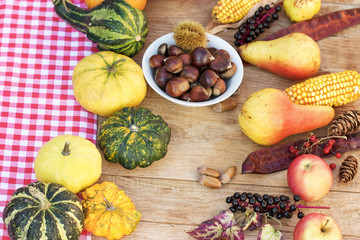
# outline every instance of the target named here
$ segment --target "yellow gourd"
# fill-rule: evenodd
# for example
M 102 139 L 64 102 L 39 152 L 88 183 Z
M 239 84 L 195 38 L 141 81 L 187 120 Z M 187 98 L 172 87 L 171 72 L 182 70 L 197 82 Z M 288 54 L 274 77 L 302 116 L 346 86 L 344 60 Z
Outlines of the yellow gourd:
M 133 60 L 127 56 L 109 51 L 102 51 L 84 58 L 75 66 L 72 77 L 74 94 L 76 99 L 80 104 L 84 108 L 90 112 L 106 117 L 125 107 L 135 107 L 140 104 L 145 97 L 147 88 L 146 82 L 143 75 L 142 68 Z
M 62 185 L 66 188 L 74 193 L 81 191 L 95 183 L 100 177 L 102 170 L 102 158 L 100 152 L 93 143 L 79 136 L 67 135 L 59 135 L 43 145 L 41 149 L 39 150 L 34 164 L 34 168 L 37 180 L 49 183 L 57 183 Z
M 104 182 L 88 188 L 82 193 L 83 199 L 82 203 L 85 215 L 85 229 L 97 236 L 103 236 L 109 239 L 118 239 L 133 232 L 136 228 L 141 216 L 140 212 L 136 211 L 134 205 L 129 197 L 121 190 L 119 190 L 115 184 L 111 182 Z

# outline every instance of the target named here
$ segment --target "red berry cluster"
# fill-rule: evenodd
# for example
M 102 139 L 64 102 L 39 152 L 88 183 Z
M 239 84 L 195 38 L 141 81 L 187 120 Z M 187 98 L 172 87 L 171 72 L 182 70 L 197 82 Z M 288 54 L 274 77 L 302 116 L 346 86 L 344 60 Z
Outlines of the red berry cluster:
M 323 150 L 324 154 L 329 154 L 331 150 L 333 145 L 334 145 L 335 141 L 334 139 L 329 139 L 329 140 L 326 144 Z
M 301 155 L 301 153 L 299 149 L 298 150 L 296 146 L 290 146 L 289 149 L 290 153 L 295 154 L 293 155 L 297 156 Z
M 311 134 L 307 141 L 304 142 L 300 149 L 299 149 L 295 146 L 291 146 L 289 147 L 289 151 L 296 156 L 298 156 L 302 154 L 311 153 L 312 153 L 312 149 L 313 147 L 317 147 L 320 148 L 319 144 L 321 143 L 325 143 L 325 145 L 322 149 L 323 153 L 326 155 L 330 153 L 334 144 L 335 144 L 335 139 L 328 137 L 317 139 L 315 135 Z M 339 158 L 341 157 L 341 153 L 336 153 L 336 157 Z

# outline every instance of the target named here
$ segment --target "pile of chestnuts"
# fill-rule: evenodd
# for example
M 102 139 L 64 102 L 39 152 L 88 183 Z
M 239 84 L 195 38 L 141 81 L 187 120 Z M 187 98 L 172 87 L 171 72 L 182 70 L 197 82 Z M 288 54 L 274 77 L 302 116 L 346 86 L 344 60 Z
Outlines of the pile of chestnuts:
M 175 45 L 170 45 L 163 43 L 158 48 L 157 54 L 150 57 L 149 62 L 150 67 L 155 69 L 154 79 L 158 86 L 170 96 L 176 98 L 186 101 L 196 102 L 205 101 L 209 99 L 214 98 L 222 94 L 226 91 L 226 80 L 232 77 L 236 71 L 236 65 L 232 62 L 229 54 L 226 50 L 213 48 L 198 47 L 189 53 L 184 52 L 182 49 Z

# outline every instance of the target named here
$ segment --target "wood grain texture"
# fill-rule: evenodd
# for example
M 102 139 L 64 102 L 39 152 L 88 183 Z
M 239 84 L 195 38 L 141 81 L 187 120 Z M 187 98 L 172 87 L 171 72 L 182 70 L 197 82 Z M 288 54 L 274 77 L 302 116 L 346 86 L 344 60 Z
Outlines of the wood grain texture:
M 249 153 L 263 147 L 254 143 L 242 133 L 238 123 L 238 115 L 245 100 L 253 92 L 269 87 L 284 89 L 294 84 L 294 82 L 252 66 L 245 66 L 243 82 L 240 87 L 239 94 L 232 97 L 239 105 L 231 112 L 215 113 L 211 107 L 189 108 L 176 105 L 160 97 L 149 87 L 146 97 L 140 106 L 148 108 L 154 113 L 162 116 L 172 129 L 172 136 L 166 157 L 144 169 L 126 170 L 119 165 L 103 161 L 103 173 L 100 181 L 113 181 L 131 197 L 136 207 L 143 214 L 135 233 L 122 238 L 128 240 L 154 240 L 162 239 L 183 240 L 192 239 L 185 232 L 194 228 L 220 211 L 229 208 L 224 199 L 237 191 L 249 191 L 261 193 L 292 195 L 287 185 L 286 171 L 266 175 L 250 174 L 240 175 L 241 164 Z M 360 152 L 347 152 L 340 160 L 335 157 L 326 158 L 327 163 L 336 163 L 337 167 L 334 171 L 334 183 L 330 192 L 320 201 L 301 204 L 316 206 L 330 206 L 331 210 L 317 210 L 305 209 L 305 213 L 320 212 L 331 216 L 340 226 L 346 240 L 360 239 L 360 177 L 356 176 L 354 180 L 348 183 L 339 183 L 338 173 L 341 162 L 350 154 L 360 159 Z M 149 34 L 144 48 L 133 59 L 140 65 L 145 50 L 155 39 L 171 31 L 176 24 L 184 20 L 194 20 L 206 26 L 210 19 L 212 7 L 216 4 L 217 0 L 180 1 L 150 0 L 145 9 L 149 22 Z M 318 42 L 321 52 L 321 73 L 355 70 L 360 72 L 360 51 L 359 47 L 360 37 L 360 24 Z M 202 164 L 223 171 L 232 164 L 238 168 L 237 173 L 230 183 L 216 190 L 206 188 L 197 183 L 199 176 L 196 170 Z M 333 0 L 322 1 L 321 14 L 344 9 L 360 7 L 360 0 L 345 0 L 340 2 Z M 281 220 L 284 239 L 292 239 L 292 232 L 298 220 L 295 216 L 289 220 Z M 279 19 L 262 37 L 290 25 L 290 21 L 282 10 Z M 335 109 L 337 116 L 350 109 L 360 109 L 360 100 Z M 233 45 L 235 29 L 216 34 Z M 287 137 L 281 143 L 308 138 L 309 132 Z M 246 232 L 246 239 L 256 239 L 257 231 Z M 313 131 L 315 135 L 325 135 L 326 127 Z M 105 239 L 94 235 L 92 239 Z M 99 126 L 104 119 L 99 117 Z

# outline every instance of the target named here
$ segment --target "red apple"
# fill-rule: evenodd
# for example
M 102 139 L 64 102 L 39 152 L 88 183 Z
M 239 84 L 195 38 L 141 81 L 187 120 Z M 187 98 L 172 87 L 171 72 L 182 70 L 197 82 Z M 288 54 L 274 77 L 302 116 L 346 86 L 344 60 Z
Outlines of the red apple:
M 342 240 L 342 234 L 340 229 L 336 222 L 332 219 L 326 215 L 318 213 L 310 213 L 304 217 L 299 221 L 295 227 L 293 234 L 293 240 Z
M 300 196 L 302 200 L 307 201 L 315 201 L 320 199 L 328 193 L 332 186 L 333 181 L 333 177 L 332 172 L 328 164 L 321 158 L 315 155 L 311 154 L 306 154 L 300 156 L 293 160 L 288 169 L 287 174 L 287 180 L 289 187 L 294 194 Z

